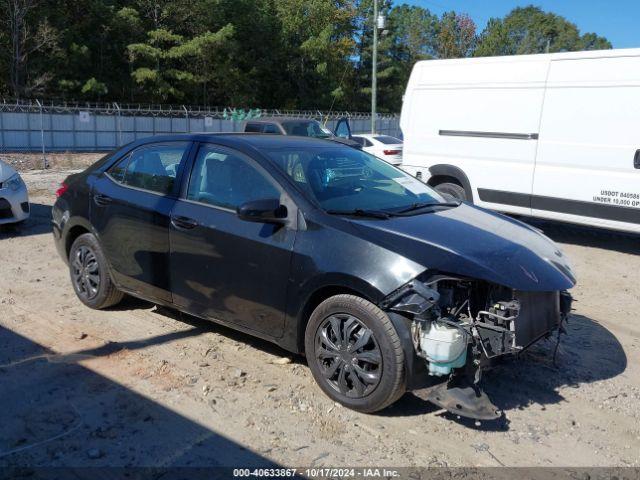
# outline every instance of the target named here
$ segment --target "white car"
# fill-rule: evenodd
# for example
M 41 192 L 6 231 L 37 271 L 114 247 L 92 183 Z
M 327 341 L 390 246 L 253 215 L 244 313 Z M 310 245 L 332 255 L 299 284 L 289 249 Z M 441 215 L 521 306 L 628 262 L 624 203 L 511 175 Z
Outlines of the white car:
M 403 142 L 399 139 L 388 135 L 380 134 L 358 134 L 352 136 L 351 139 L 361 144 L 364 151 L 390 163 L 397 166 L 402 163 Z
M 16 170 L 6 163 L 0 160 L 0 225 L 4 224 L 21 222 L 25 220 L 29 217 L 30 209 L 27 188 L 24 182 Z

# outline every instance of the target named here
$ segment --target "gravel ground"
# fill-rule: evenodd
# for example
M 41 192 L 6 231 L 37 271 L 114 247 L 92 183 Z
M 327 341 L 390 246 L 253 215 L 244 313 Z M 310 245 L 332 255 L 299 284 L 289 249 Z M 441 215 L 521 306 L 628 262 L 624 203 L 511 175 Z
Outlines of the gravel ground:
M 485 375 L 485 389 L 506 416 L 497 422 L 473 422 L 451 416 L 421 398 L 425 392 L 407 393 L 398 403 L 376 415 L 357 414 L 329 401 L 315 384 L 303 358 L 293 356 L 271 344 L 177 312 L 132 299 L 109 311 L 92 311 L 83 306 L 74 295 L 65 265 L 56 254 L 48 225 L 54 190 L 69 172 L 63 162 L 46 171 L 22 171 L 32 194 L 33 216 L 24 226 L 0 230 L 0 465 L 59 466 L 169 466 L 264 465 L 266 461 L 281 465 L 328 466 L 640 466 L 640 327 L 636 316 L 640 306 L 640 247 L 639 238 L 546 223 L 536 223 L 563 248 L 571 260 L 580 282 L 572 292 L 577 300 L 567 336 L 563 337 L 555 366 L 551 360 L 555 341 L 544 341 L 519 358 Z

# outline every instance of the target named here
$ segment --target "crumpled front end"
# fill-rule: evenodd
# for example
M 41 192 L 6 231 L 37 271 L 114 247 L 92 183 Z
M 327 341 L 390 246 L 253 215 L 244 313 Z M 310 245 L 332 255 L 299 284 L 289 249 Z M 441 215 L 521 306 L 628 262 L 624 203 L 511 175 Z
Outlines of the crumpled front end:
M 415 353 L 426 365 L 429 376 L 448 380 L 432 390 L 428 399 L 451 412 L 462 416 L 485 420 L 499 417 L 500 413 L 479 387 L 482 374 L 498 357 L 517 354 L 539 340 L 557 332 L 562 332 L 571 308 L 571 296 L 565 291 L 522 291 L 481 280 L 440 274 L 432 275 L 425 274 L 415 279 L 386 297 L 380 306 L 387 311 L 399 314 L 410 322 L 411 336 Z

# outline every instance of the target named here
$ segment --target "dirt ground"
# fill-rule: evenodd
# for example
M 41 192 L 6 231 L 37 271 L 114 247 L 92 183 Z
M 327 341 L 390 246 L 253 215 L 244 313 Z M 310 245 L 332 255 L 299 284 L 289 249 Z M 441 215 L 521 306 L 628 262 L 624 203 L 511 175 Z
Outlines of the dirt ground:
M 483 380 L 487 392 L 506 415 L 500 421 L 479 423 L 457 418 L 421 399 L 421 392 L 409 393 L 391 407 L 376 415 L 359 414 L 331 402 L 316 386 L 303 358 L 292 357 L 278 347 L 217 325 L 133 299 L 109 311 L 90 311 L 75 298 L 65 266 L 55 251 L 48 224 L 54 190 L 68 172 L 63 162 L 46 171 L 25 171 L 24 178 L 30 189 L 34 212 L 26 225 L 0 231 L 0 465 L 61 466 L 170 466 L 263 465 L 267 462 L 289 466 L 640 466 L 640 329 L 637 313 L 640 309 L 640 242 L 639 238 L 546 223 L 537 224 L 565 250 L 580 281 L 573 291 L 575 311 L 558 352 L 557 365 L 552 364 L 554 341 L 545 341 L 520 357 L 487 374 Z

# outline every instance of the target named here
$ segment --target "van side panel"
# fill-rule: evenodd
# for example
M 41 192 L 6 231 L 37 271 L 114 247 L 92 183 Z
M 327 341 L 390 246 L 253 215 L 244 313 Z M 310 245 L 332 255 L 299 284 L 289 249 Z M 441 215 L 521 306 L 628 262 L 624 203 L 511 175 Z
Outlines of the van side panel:
M 634 166 L 634 158 L 640 147 L 640 56 L 625 56 L 602 58 L 561 59 L 551 61 L 543 111 L 531 202 L 533 215 L 543 217 L 622 230 L 640 232 L 640 165 Z
M 452 165 L 462 170 L 470 181 L 474 202 L 479 205 L 521 214 L 531 214 L 527 198 L 531 195 L 539 125 L 549 58 L 528 57 L 427 61 L 419 62 L 414 69 L 404 101 L 401 124 L 404 135 L 403 168 L 414 175 L 421 170 L 424 179 L 429 177 L 429 167 L 435 165 Z M 518 205 L 494 202 L 505 194 L 526 199 Z

